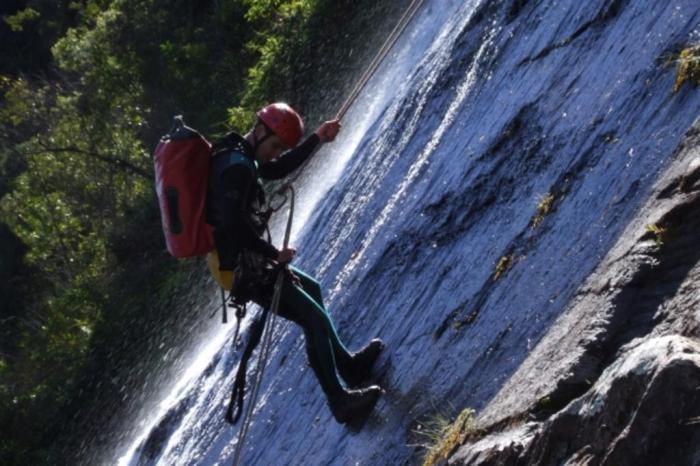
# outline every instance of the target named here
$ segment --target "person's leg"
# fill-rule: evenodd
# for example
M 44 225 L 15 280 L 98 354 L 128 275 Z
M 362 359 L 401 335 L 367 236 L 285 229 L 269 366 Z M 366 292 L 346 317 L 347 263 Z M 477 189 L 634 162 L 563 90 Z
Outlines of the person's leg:
M 383 342 L 378 339 L 373 339 L 356 353 L 351 353 L 342 342 L 334 326 L 330 315 L 323 304 L 320 283 L 312 277 L 297 268 L 290 267 L 293 273 L 298 277 L 305 292 L 319 305 L 326 317 L 325 321 L 328 323 L 328 329 L 337 367 L 343 379 L 352 387 L 358 386 L 369 377 L 373 366 L 384 346 Z
M 374 385 L 358 390 L 348 390 L 339 380 L 332 341 L 334 332 L 331 320 L 324 308 L 305 291 L 300 287 L 294 284 L 289 277 L 285 277 L 281 293 L 278 314 L 282 317 L 293 321 L 302 327 L 304 332 L 309 363 L 326 395 L 331 411 L 338 422 L 345 423 L 368 415 L 382 392 L 381 387 Z
M 338 396 L 346 390 L 338 377 L 332 342 L 334 329 L 331 321 L 324 309 L 304 290 L 292 283 L 290 279 L 285 278 L 282 289 L 280 299 L 279 315 L 300 325 L 304 331 L 309 362 L 325 393 L 330 397 Z
M 319 282 L 315 279 L 301 270 L 294 267 L 289 267 L 292 271 L 300 280 L 303 290 L 313 300 L 324 315 L 323 321 L 326 323 L 335 359 L 339 365 L 347 365 L 352 358 L 352 354 L 342 342 L 333 323 L 332 319 L 325 307 L 323 301 L 321 288 Z
M 303 288 L 319 305 L 325 309 L 322 296 L 322 291 L 319 282 L 314 278 L 303 271 L 293 266 L 289 266 L 290 270 L 300 279 L 301 284 Z

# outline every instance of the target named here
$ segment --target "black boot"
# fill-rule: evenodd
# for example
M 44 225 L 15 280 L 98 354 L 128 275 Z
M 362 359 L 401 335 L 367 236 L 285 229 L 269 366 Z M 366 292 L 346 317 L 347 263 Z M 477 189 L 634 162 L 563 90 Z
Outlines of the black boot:
M 366 346 L 352 355 L 351 359 L 344 361 L 338 361 L 338 368 L 341 375 L 346 382 L 351 387 L 356 387 L 369 378 L 372 372 L 372 368 L 384 346 L 385 346 L 381 339 L 375 338 L 369 342 Z
M 334 396 L 329 396 L 328 399 L 331 411 L 336 420 L 340 423 L 351 423 L 357 420 L 365 418 L 370 414 L 379 397 L 383 392 L 379 386 L 374 385 L 363 389 L 349 390 L 345 390 Z

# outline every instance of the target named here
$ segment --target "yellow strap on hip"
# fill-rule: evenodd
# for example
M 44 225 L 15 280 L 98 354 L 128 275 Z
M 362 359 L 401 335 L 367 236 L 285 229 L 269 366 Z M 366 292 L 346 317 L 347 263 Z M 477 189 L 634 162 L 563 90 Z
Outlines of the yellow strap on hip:
M 225 271 L 219 270 L 219 264 L 220 264 L 218 252 L 215 248 L 206 255 L 206 261 L 211 275 L 224 290 L 231 291 L 235 277 L 234 271 Z

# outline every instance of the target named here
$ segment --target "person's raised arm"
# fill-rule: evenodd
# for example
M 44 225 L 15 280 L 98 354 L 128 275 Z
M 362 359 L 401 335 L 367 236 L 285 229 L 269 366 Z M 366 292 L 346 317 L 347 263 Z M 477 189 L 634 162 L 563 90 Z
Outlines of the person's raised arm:
M 342 125 L 339 120 L 330 120 L 321 124 L 318 129 L 301 144 L 295 148 L 285 152 L 277 160 L 262 165 L 259 170 L 260 176 L 264 179 L 272 180 L 283 178 L 295 170 L 304 163 L 314 151 L 319 143 L 323 143 L 332 142 L 336 137 Z

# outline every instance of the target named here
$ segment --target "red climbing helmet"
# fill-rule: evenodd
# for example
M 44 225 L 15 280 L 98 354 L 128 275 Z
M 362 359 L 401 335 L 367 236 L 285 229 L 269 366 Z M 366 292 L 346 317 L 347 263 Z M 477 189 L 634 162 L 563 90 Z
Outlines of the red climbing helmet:
M 290 148 L 295 147 L 301 139 L 304 131 L 303 121 L 299 114 L 291 107 L 285 103 L 273 103 L 260 110 L 257 114 L 258 118 L 279 137 L 283 144 Z

